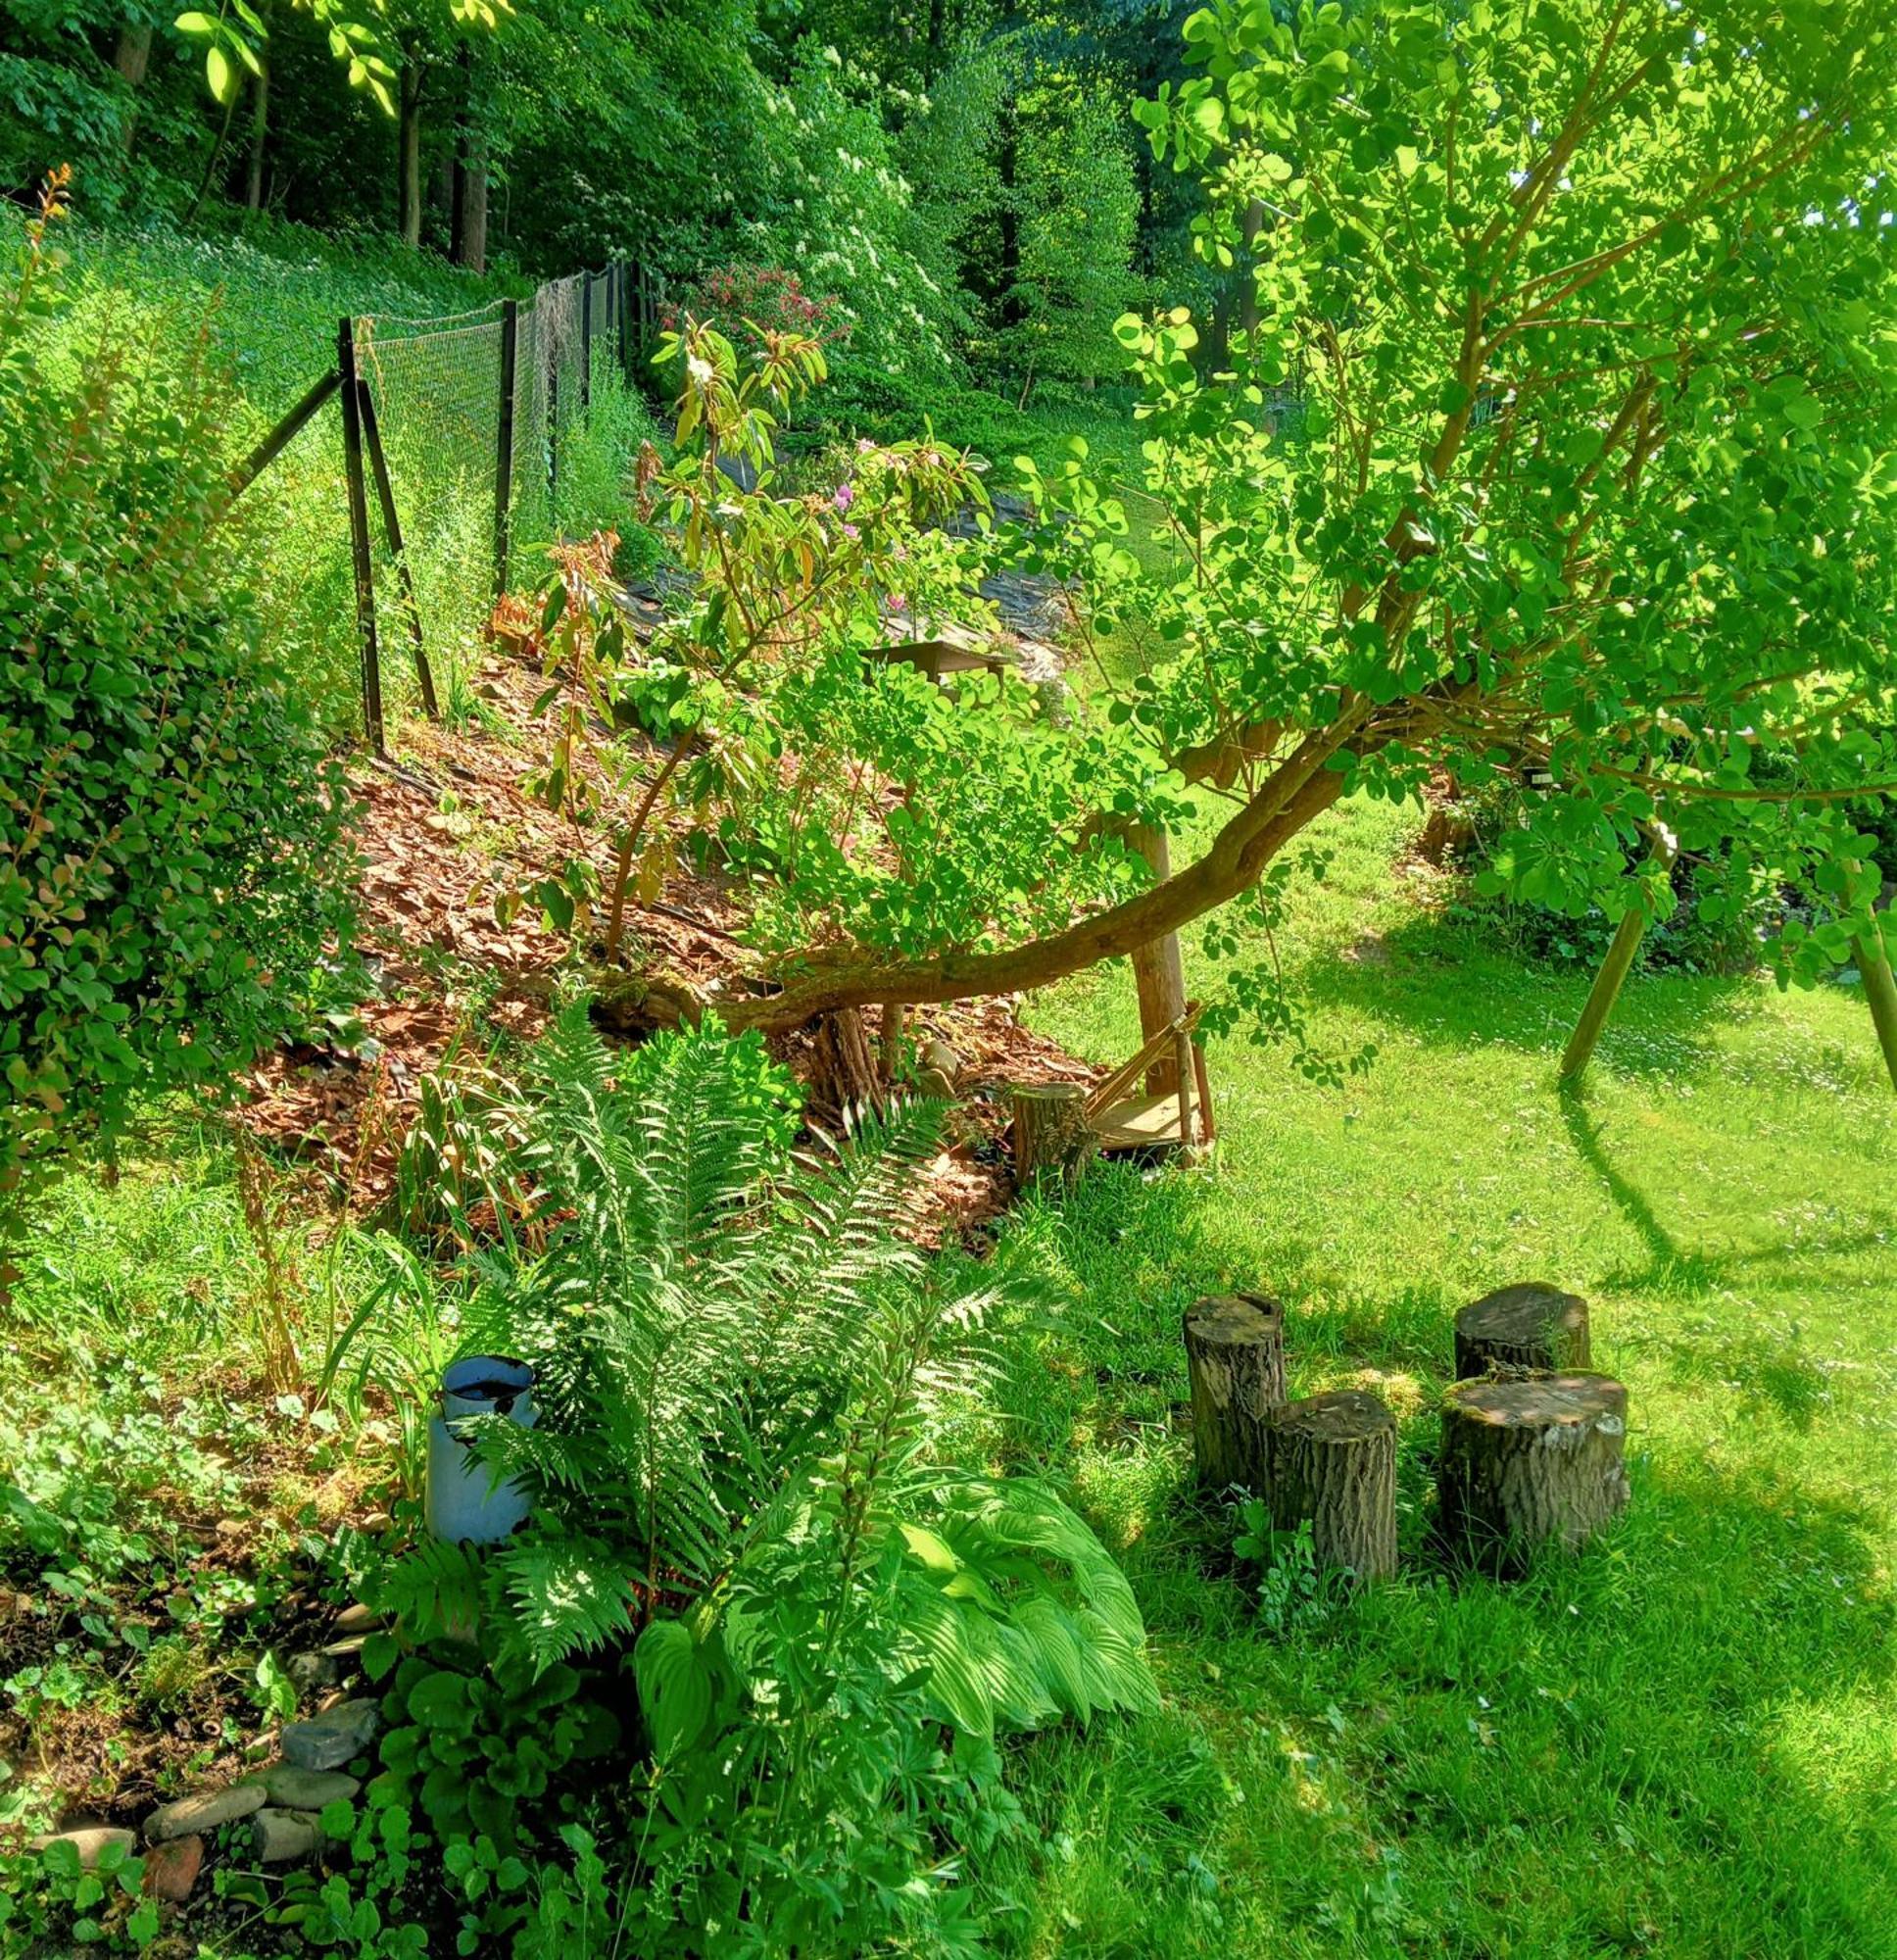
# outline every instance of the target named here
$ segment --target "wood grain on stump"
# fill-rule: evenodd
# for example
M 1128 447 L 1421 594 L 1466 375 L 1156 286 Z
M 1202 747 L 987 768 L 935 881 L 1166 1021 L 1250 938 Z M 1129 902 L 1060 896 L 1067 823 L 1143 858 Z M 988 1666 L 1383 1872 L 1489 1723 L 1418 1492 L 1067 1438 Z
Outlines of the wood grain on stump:
M 1456 1380 L 1466 1381 L 1495 1370 L 1586 1370 L 1591 1362 L 1588 1306 L 1583 1298 L 1537 1282 L 1503 1287 L 1471 1303 L 1456 1316 L 1454 1339 Z
M 1203 1297 L 1185 1314 L 1184 1327 L 1192 1403 L 1195 1460 L 1201 1481 L 1215 1489 L 1236 1484 L 1258 1495 L 1266 1490 L 1265 1422 L 1286 1399 L 1283 1305 L 1255 1294 Z
M 1395 1486 L 1396 1423 L 1381 1397 L 1364 1391 L 1337 1391 L 1289 1403 L 1275 1412 L 1267 1426 L 1268 1500 L 1275 1530 L 1290 1531 L 1309 1518 L 1316 1560 L 1326 1568 L 1350 1571 L 1363 1581 L 1388 1577 L 1396 1571 Z
M 1518 1570 L 1530 1549 L 1548 1543 L 1576 1548 L 1626 1506 L 1629 1494 L 1624 1460 L 1628 1392 L 1617 1380 L 1594 1373 L 1535 1371 L 1458 1383 L 1447 1392 L 1442 1408 L 1442 1446 L 1437 1477 L 1439 1534 L 1448 1547 L 1496 1572 Z
M 1055 1171 L 1068 1183 L 1076 1181 L 1096 1145 L 1086 1111 L 1086 1089 L 1077 1083 L 1016 1084 L 1012 1091 L 1013 1151 L 1017 1183 L 1026 1186 L 1042 1171 Z

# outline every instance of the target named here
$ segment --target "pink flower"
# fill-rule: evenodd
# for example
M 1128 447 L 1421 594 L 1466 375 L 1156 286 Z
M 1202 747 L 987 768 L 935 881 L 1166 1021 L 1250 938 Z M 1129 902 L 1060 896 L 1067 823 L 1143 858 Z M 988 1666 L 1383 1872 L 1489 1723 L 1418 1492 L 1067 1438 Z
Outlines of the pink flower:
M 833 502 L 840 513 L 848 513 L 854 501 L 854 491 L 852 483 L 846 481 L 839 486 L 834 494 Z
M 858 526 L 846 522 L 841 527 L 842 532 L 845 537 L 853 542 L 857 541 L 860 536 Z

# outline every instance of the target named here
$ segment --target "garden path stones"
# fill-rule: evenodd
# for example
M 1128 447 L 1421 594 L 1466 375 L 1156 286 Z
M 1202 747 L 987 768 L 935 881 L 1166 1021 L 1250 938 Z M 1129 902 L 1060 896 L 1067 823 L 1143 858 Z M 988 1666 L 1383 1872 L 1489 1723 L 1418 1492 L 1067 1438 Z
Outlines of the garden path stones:
M 362 1787 L 357 1779 L 339 1772 L 312 1770 L 287 1762 L 270 1765 L 258 1778 L 266 1790 L 270 1804 L 297 1811 L 319 1811 L 330 1802 L 355 1799 Z
M 189 1796 L 160 1807 L 148 1817 L 143 1830 L 148 1842 L 155 1844 L 208 1831 L 245 1817 L 261 1808 L 267 1797 L 262 1785 L 240 1783 L 225 1789 Z
M 31 1849 L 40 1852 L 56 1844 L 69 1843 L 76 1848 L 81 1869 L 90 1870 L 95 1867 L 102 1851 L 115 1844 L 129 1853 L 136 1845 L 136 1835 L 130 1830 L 113 1827 L 83 1827 L 39 1837 L 32 1840 Z
M 251 1826 L 252 1850 L 259 1862 L 267 1864 L 290 1862 L 315 1856 L 321 1846 L 322 1833 L 316 1814 L 292 1809 L 263 1808 L 256 1813 Z
M 298 1768 L 315 1771 L 337 1770 L 366 1749 L 379 1729 L 379 1708 L 375 1699 L 361 1697 L 342 1702 L 311 1719 L 285 1724 L 280 1740 L 281 1753 L 288 1763 Z

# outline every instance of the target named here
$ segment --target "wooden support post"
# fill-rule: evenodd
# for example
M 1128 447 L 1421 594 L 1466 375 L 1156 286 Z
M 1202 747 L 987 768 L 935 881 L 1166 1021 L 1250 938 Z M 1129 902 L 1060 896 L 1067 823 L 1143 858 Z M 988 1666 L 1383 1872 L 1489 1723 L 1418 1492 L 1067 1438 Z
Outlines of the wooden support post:
M 1194 1453 L 1199 1481 L 1215 1490 L 1236 1486 L 1262 1495 L 1267 1484 L 1266 1423 L 1287 1398 L 1283 1308 L 1279 1302 L 1255 1294 L 1210 1296 L 1197 1300 L 1183 1318 L 1192 1408 Z
M 342 379 L 339 368 L 330 370 L 316 382 L 231 475 L 228 502 L 233 503 L 281 453 L 309 421 L 338 390 Z
M 342 401 L 345 469 L 360 649 L 365 728 L 374 753 L 379 756 L 385 752 L 372 567 L 364 468 L 359 390 L 352 319 L 346 317 L 340 321 L 338 336 L 338 376 Z
M 1853 953 L 1862 980 L 1881 1053 L 1893 1087 L 1897 1089 L 1897 983 L 1894 979 L 1880 923 L 1869 934 L 1853 940 Z
M 907 1009 L 904 1003 L 884 1004 L 881 1019 L 879 1065 L 880 1078 L 886 1090 L 893 1086 L 900 1059 Z
M 1639 909 L 1629 909 L 1622 918 L 1560 1064 L 1557 1078 L 1563 1083 L 1576 1082 L 1584 1071 L 1637 952 L 1647 924 L 1646 913 Z M 1671 869 L 1678 849 L 1663 832 L 1656 838 L 1651 858 L 1663 871 Z
M 406 550 L 371 391 L 367 380 L 358 377 L 359 415 L 376 487 L 387 546 L 394 561 L 410 627 L 418 689 L 424 711 L 430 719 L 439 719 L 439 710 L 431 670 L 426 655 L 420 612 Z
M 1015 1084 L 1012 1093 L 1013 1150 L 1017 1185 L 1026 1188 L 1044 1171 L 1056 1171 L 1069 1186 L 1076 1182 L 1094 1152 L 1096 1141 L 1088 1120 L 1086 1091 L 1079 1083 Z
M 1194 1151 L 1197 1143 L 1194 1120 L 1195 1072 L 1192 1063 L 1192 1047 L 1191 1034 L 1182 1026 L 1174 1036 L 1174 1073 L 1177 1079 L 1180 1119 L 1180 1142 L 1182 1153 L 1189 1154 Z
M 1590 1333 L 1587 1301 L 1581 1298 L 1538 1283 L 1512 1285 L 1490 1293 L 1460 1310 L 1454 1325 L 1455 1379 L 1470 1380 L 1494 1371 L 1560 1371 L 1588 1369 L 1590 1362 Z
M 1267 1426 L 1268 1502 L 1275 1530 L 1290 1532 L 1309 1519 L 1316 1562 L 1325 1569 L 1349 1572 L 1362 1582 L 1392 1577 L 1397 1567 L 1395 1513 L 1395 1419 L 1379 1396 L 1364 1391 L 1337 1391 L 1289 1403 L 1275 1412 Z
M 1576 1549 L 1627 1505 L 1629 1489 L 1624 1463 L 1627 1393 L 1620 1383 L 1599 1373 L 1547 1372 L 1458 1383 L 1447 1392 L 1442 1407 L 1442 1445 L 1437 1468 L 1438 1533 L 1447 1550 L 1498 1574 L 1518 1573 L 1534 1547 L 1549 1543 Z
M 1131 957 L 1138 997 L 1142 1037 L 1147 1040 L 1182 1017 L 1187 1004 L 1180 941 L 1174 932 L 1133 950 Z M 1164 829 L 1140 823 L 1127 827 L 1126 843 L 1147 860 L 1156 884 L 1170 877 L 1169 842 Z M 1146 1071 L 1145 1091 L 1148 1096 L 1169 1095 L 1182 1088 L 1177 1052 L 1162 1051 Z
M 518 302 L 509 298 L 502 303 L 499 399 L 495 489 L 494 539 L 494 591 L 497 601 L 507 589 L 511 549 L 511 517 L 518 328 Z
M 581 313 L 580 411 L 583 417 L 589 413 L 591 403 L 594 278 L 589 271 L 582 274 Z
M 1194 1034 L 1190 1045 L 1194 1078 L 1197 1090 L 1200 1123 L 1205 1142 L 1209 1145 L 1216 1141 L 1217 1131 L 1202 1041 Z

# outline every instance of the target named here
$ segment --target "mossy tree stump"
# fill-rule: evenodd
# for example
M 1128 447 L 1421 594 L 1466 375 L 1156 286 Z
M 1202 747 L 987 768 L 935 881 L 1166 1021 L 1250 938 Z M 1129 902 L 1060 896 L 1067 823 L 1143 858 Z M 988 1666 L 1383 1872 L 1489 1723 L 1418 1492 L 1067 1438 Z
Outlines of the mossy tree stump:
M 1012 1090 L 1013 1152 L 1017 1183 L 1026 1188 L 1042 1171 L 1055 1171 L 1067 1183 L 1074 1184 L 1097 1146 L 1088 1118 L 1085 1087 L 1072 1083 L 1016 1084 Z
M 1536 1282 L 1502 1287 L 1465 1307 L 1456 1317 L 1454 1335 L 1456 1380 L 1465 1382 L 1492 1371 L 1545 1370 L 1554 1371 L 1586 1370 L 1591 1362 L 1588 1303 L 1581 1298 Z
M 1200 1481 L 1215 1488 L 1235 1485 L 1261 1495 L 1268 1482 L 1264 1425 L 1286 1398 L 1283 1306 L 1254 1293 L 1204 1297 L 1188 1311 L 1183 1324 L 1191 1392 L 1195 1457 Z
M 1268 1502 L 1275 1530 L 1290 1531 L 1309 1518 L 1315 1558 L 1322 1567 L 1350 1572 L 1363 1582 L 1390 1577 L 1397 1567 L 1395 1509 L 1396 1423 L 1381 1397 L 1364 1391 L 1336 1391 L 1289 1403 L 1275 1412 L 1267 1426 Z
M 1626 1506 L 1629 1493 L 1624 1462 L 1627 1392 L 1617 1380 L 1595 1373 L 1536 1371 L 1457 1383 L 1446 1394 L 1442 1411 L 1442 1445 L 1437 1474 L 1439 1536 L 1447 1549 L 1498 1574 L 1518 1571 L 1532 1548 L 1549 1543 L 1576 1549 Z

